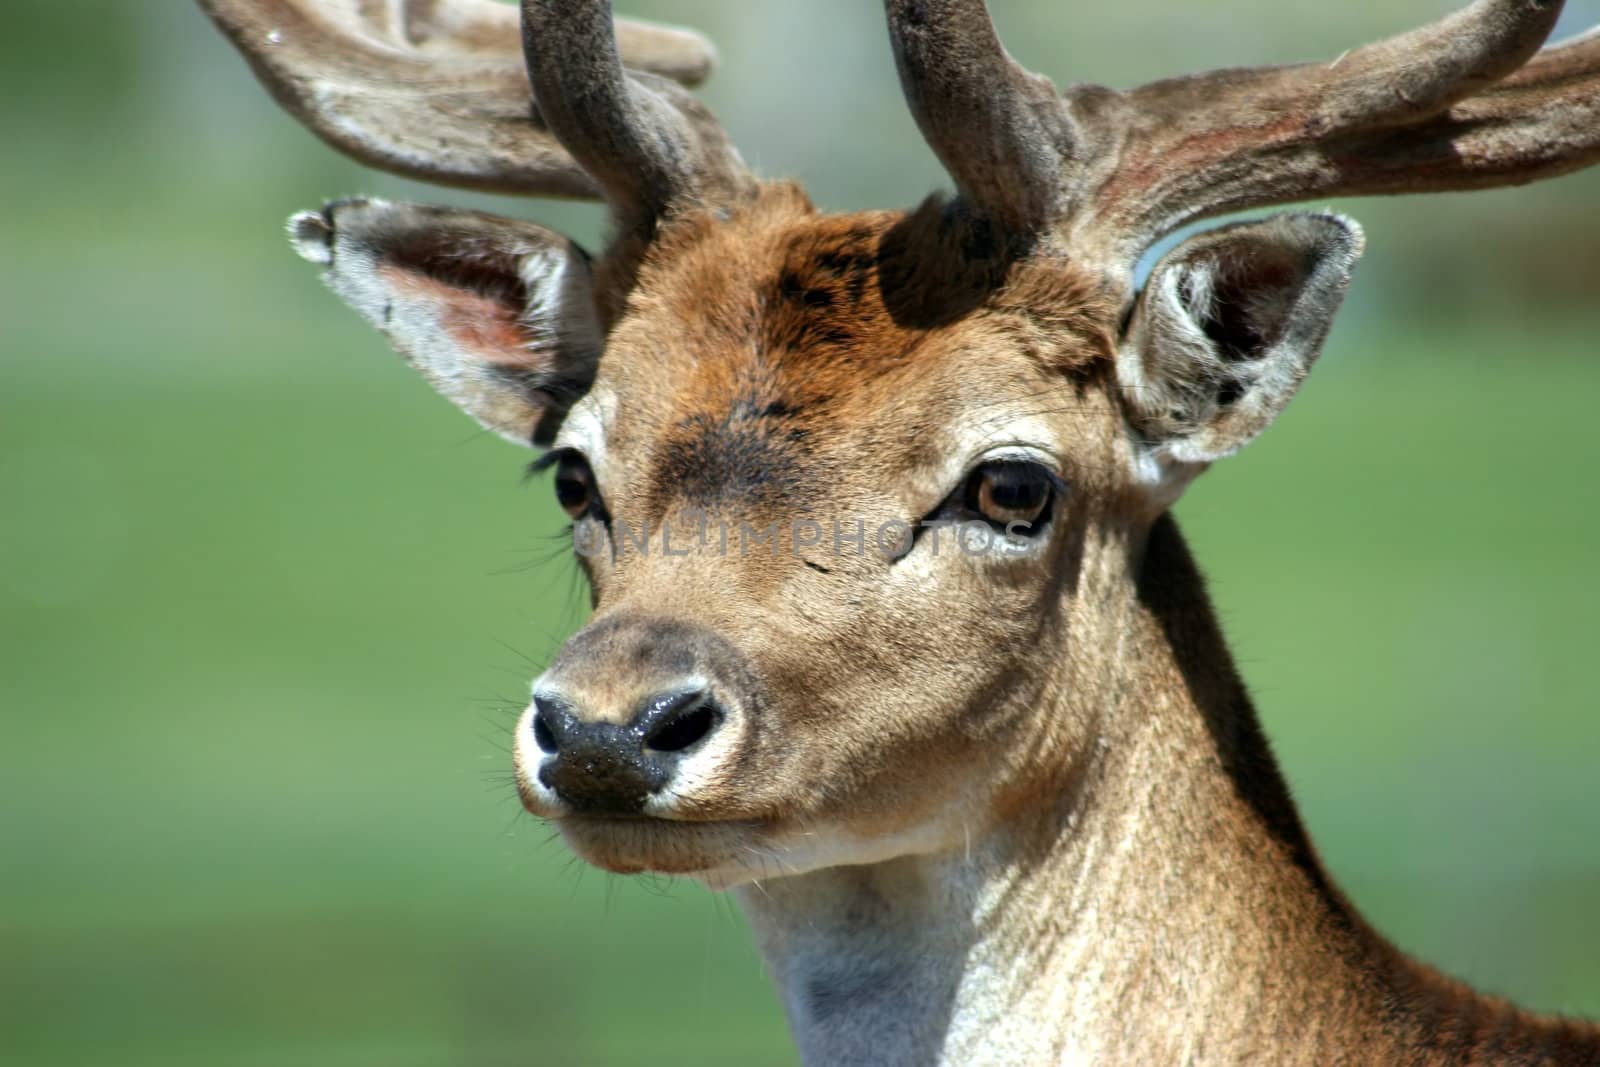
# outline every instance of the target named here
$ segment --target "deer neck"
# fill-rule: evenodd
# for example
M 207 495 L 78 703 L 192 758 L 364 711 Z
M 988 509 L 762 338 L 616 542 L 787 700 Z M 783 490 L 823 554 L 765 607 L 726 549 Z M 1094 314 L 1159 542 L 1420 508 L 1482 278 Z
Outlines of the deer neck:
M 1218 633 L 1199 577 L 1171 519 L 1161 519 L 1144 544 L 1119 555 L 1127 567 L 1100 566 L 1101 598 L 1126 590 L 1108 633 L 1068 636 L 1120 649 L 1102 667 L 1096 706 L 1061 707 L 1062 721 L 1094 722 L 1097 733 L 1052 794 L 956 851 L 778 878 L 739 890 L 807 1064 L 902 1063 L 1184 1062 L 1212 1058 L 1234 1063 L 1253 1046 L 1282 1053 L 1284 1016 L 1264 1004 L 1294 1004 L 1302 1038 L 1319 1039 L 1325 1020 L 1363 996 L 1359 972 L 1374 943 L 1323 879 Z

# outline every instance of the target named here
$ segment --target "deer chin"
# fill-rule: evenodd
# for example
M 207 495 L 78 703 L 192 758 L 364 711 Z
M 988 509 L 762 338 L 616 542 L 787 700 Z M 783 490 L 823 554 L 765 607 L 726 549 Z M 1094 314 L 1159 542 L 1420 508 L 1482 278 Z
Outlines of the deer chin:
M 780 861 L 769 846 L 770 830 L 761 823 L 748 821 L 715 821 L 693 822 L 644 816 L 616 817 L 568 815 L 552 820 L 568 846 L 581 860 L 616 874 L 661 874 L 691 877 L 719 889 L 784 873 Z
M 949 820 L 938 819 L 890 833 L 858 837 L 847 826 L 810 824 L 797 829 L 775 821 L 687 821 L 664 818 L 566 815 L 552 820 L 570 849 L 585 862 L 616 874 L 662 874 L 694 878 L 717 892 L 832 867 L 870 865 L 910 855 L 930 855 L 961 847 L 963 829 Z

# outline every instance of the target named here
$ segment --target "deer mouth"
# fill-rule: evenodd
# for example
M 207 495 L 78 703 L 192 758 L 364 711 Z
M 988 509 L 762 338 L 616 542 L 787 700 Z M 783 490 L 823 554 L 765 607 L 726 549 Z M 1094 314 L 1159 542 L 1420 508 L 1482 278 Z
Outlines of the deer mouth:
M 690 876 L 714 883 L 727 883 L 760 877 L 760 873 L 741 873 L 760 865 L 760 857 L 773 855 L 764 843 L 768 827 L 753 821 L 692 821 L 644 816 L 572 814 L 552 820 L 568 846 L 584 861 L 616 874 L 652 873 Z M 780 863 L 774 858 L 767 859 L 773 875 L 779 873 Z

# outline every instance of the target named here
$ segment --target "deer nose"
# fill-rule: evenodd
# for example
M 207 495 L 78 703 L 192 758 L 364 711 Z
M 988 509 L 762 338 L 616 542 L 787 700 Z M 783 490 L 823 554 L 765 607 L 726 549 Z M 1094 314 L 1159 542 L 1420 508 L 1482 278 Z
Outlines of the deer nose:
M 689 688 L 667 691 L 647 700 L 625 724 L 586 720 L 573 702 L 558 694 L 546 692 L 535 696 L 531 727 L 535 743 L 543 754 L 537 779 L 571 807 L 580 813 L 626 815 L 640 812 L 648 799 L 669 785 L 683 756 L 699 747 L 726 719 L 723 710 L 705 689 Z

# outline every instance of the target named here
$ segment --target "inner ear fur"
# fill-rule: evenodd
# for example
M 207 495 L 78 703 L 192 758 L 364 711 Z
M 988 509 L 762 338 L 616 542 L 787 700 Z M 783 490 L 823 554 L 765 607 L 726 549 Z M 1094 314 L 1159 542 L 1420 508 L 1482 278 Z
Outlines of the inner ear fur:
M 1330 213 L 1284 213 L 1262 221 L 1239 223 L 1197 235 L 1168 253 L 1156 266 L 1136 304 L 1120 347 L 1117 364 L 1119 383 L 1131 424 L 1159 459 L 1178 464 L 1204 464 L 1233 453 L 1266 428 L 1286 406 L 1316 361 L 1363 247 L 1362 232 L 1352 220 Z
M 530 223 L 480 213 L 377 200 L 343 200 L 293 217 L 289 225 L 292 244 L 303 257 L 325 267 L 324 279 L 336 293 L 387 336 L 397 351 L 439 391 L 487 428 L 521 445 L 548 445 L 567 410 L 591 386 L 603 341 L 593 296 L 588 255 L 568 238 Z

